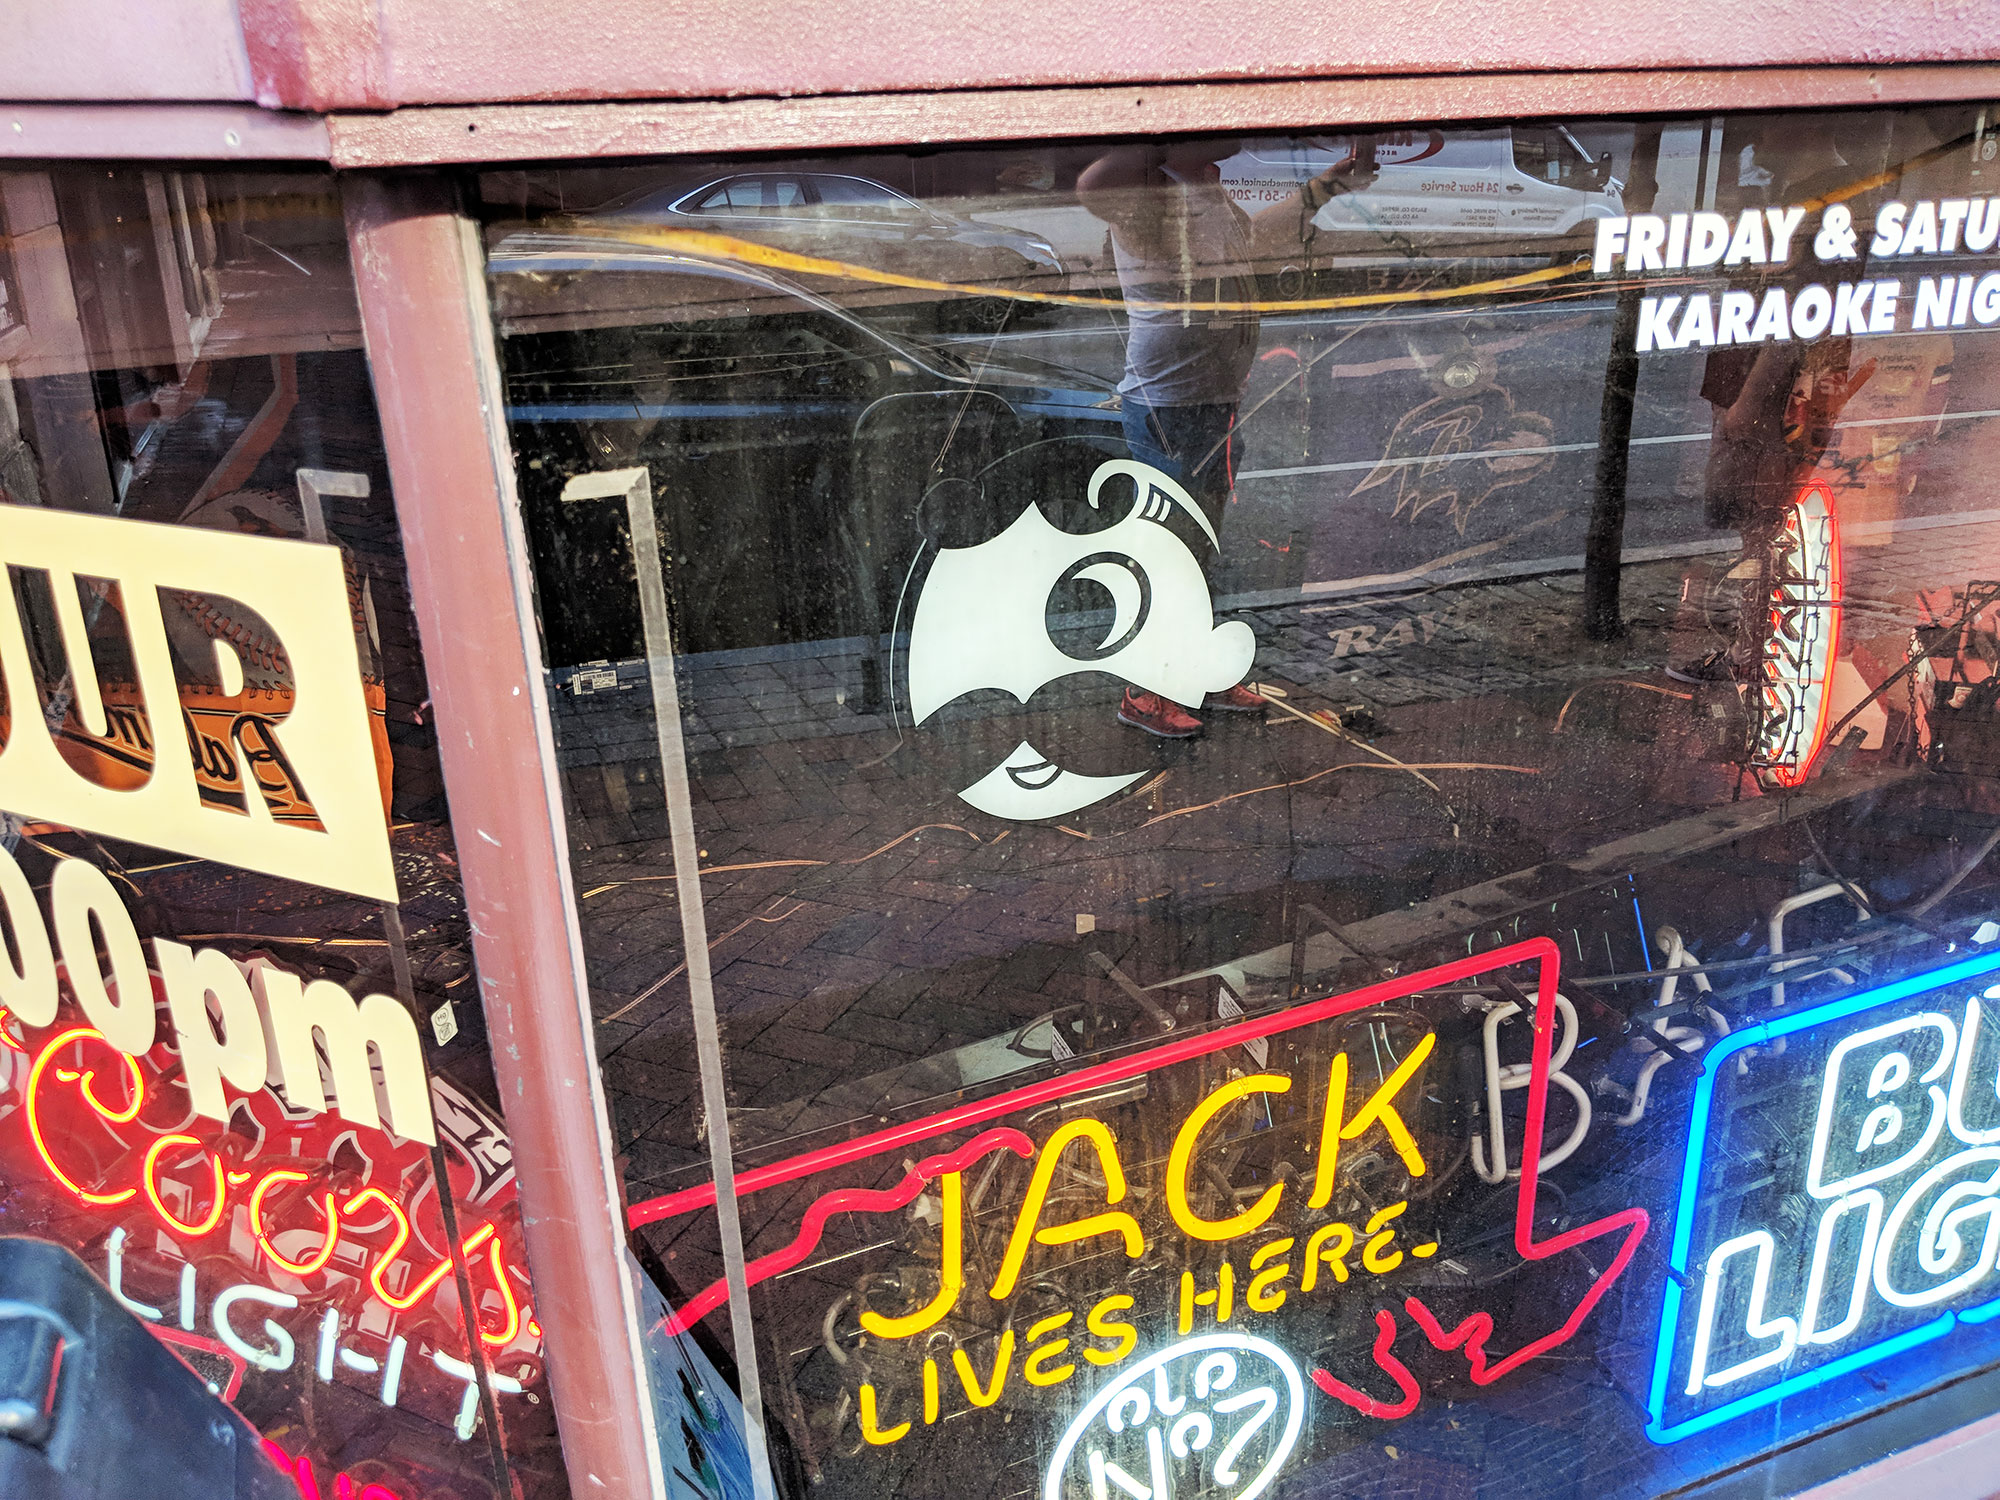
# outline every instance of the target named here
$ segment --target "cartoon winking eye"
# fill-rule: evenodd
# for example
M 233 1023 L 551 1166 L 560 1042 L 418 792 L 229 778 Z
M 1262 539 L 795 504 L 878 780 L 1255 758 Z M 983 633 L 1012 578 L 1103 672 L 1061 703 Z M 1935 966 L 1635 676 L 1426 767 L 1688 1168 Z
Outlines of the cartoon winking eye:
M 1125 516 L 1110 528 L 1083 536 L 1061 531 L 1031 503 L 1001 534 L 975 547 L 941 549 L 915 609 L 908 659 L 912 717 L 921 725 L 956 698 L 982 688 L 1002 688 L 1024 704 L 1050 681 L 1084 672 L 1105 672 L 1191 708 L 1244 679 L 1254 658 L 1255 638 L 1244 622 L 1217 623 L 1200 560 L 1167 523 L 1177 505 L 1216 548 L 1215 530 L 1186 489 L 1160 470 L 1129 459 L 1099 464 L 1088 483 L 1087 500 L 1095 509 L 1106 482 L 1120 475 L 1133 480 L 1133 498 Z M 1145 774 L 1085 775 L 1062 768 L 1024 739 L 1001 763 L 957 794 L 971 805 L 995 816 L 1016 820 L 1057 817 L 1110 796 Z M 1058 644 L 1047 626 L 1050 595 L 1078 580 L 1101 586 L 1112 599 L 1112 623 L 1095 644 Z

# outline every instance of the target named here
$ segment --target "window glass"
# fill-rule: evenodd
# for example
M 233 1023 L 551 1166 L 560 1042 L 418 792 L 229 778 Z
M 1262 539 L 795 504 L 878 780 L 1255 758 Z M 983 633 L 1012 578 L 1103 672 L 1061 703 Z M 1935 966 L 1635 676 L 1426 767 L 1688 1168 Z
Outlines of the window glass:
M 1512 153 L 1515 166 L 1523 174 L 1547 183 L 1569 185 L 1591 166 L 1572 136 L 1560 127 L 1518 126 L 1512 130 Z
M 869 211 L 876 214 L 916 216 L 922 215 L 918 205 L 877 183 L 855 177 L 821 174 L 811 180 L 821 203 L 830 207 Z
M 175 171 L 117 165 L 0 171 L 13 279 L 0 355 L 0 919 L 0 1289 L 12 1338 L 25 1318 L 67 1331 L 46 1441 L 0 1443 L 0 1491 L 132 1493 L 158 1482 L 191 1494 L 230 1494 L 227 1404 L 248 1421 L 245 1464 L 262 1444 L 308 1495 L 408 1500 L 566 1496 L 506 1129 L 490 1064 L 427 693 L 334 182 L 323 173 Z M 104 1359 L 107 1340 L 131 1338 L 184 1360 Z
M 739 177 L 731 179 L 700 198 L 693 211 L 703 213 L 764 213 L 801 206 L 805 199 L 797 180 L 762 177 Z
M 717 1165 L 733 1169 L 761 1403 L 781 1491 L 836 1496 L 1667 1495 L 1727 1472 L 1786 1493 L 2000 1405 L 2000 1042 L 2000 806 L 1993 777 L 2000 545 L 1986 479 L 2000 442 L 2000 183 L 1987 114 L 1975 108 L 1541 123 L 873 154 L 791 165 L 884 186 L 937 216 L 920 237 L 827 220 L 718 247 L 590 209 L 691 163 L 488 179 L 491 280 L 597 1026 L 635 1231 L 675 1325 L 729 1334 Z M 683 939 L 683 901 L 699 886 L 704 954 Z M 722 1076 L 727 1119 L 699 1107 L 704 1067 Z M 695 1019 L 712 999 L 721 1048 L 704 1054 Z M 669 826 L 686 816 L 696 860 L 676 863 Z
M 735 211 L 741 208 L 761 205 L 761 195 L 757 182 L 753 179 L 724 185 L 699 200 L 695 206 L 697 211 L 714 213 Z

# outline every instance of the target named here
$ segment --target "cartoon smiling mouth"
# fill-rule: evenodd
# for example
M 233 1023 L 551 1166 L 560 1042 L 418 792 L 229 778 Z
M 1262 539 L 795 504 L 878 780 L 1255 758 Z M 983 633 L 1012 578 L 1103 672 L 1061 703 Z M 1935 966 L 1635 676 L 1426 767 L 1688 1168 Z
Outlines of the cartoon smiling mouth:
M 1044 760 L 1034 765 L 1016 765 L 1011 760 L 1002 767 L 1016 785 L 1027 791 L 1038 792 L 1047 788 L 1063 774 L 1062 768 L 1051 761 Z
M 1062 816 L 1109 796 L 1138 780 L 1145 772 L 1108 776 L 1087 775 L 1065 770 L 1023 739 L 1001 763 L 976 782 L 960 791 L 959 796 L 973 807 L 997 817 L 1013 820 L 1030 820 Z

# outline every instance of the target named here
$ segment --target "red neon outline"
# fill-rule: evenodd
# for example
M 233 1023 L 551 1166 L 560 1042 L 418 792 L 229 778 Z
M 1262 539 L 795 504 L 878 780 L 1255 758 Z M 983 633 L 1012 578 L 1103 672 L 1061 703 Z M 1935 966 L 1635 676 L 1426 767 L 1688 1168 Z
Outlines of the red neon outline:
M 910 1146 L 1040 1104 L 1149 1073 L 1158 1068 L 1439 986 L 1540 956 L 1557 965 L 1561 957 L 1552 940 L 1535 938 L 1408 976 L 1402 976 L 1221 1029 L 1169 1042 L 1148 1051 L 1064 1074 L 898 1126 L 741 1173 L 735 1178 L 738 1199 L 768 1188 Z M 637 1228 L 714 1204 L 716 1190 L 712 1182 L 631 1205 L 627 1215 L 630 1227 Z
M 912 1202 L 930 1179 L 959 1170 L 1002 1146 L 1026 1160 L 1033 1157 L 1036 1145 L 1023 1132 L 1009 1127 L 999 1127 L 982 1133 L 955 1152 L 924 1159 L 893 1188 L 878 1190 L 846 1187 L 823 1195 L 807 1208 L 798 1235 L 785 1247 L 754 1260 L 746 1265 L 746 1285 L 753 1285 L 805 1261 L 817 1247 L 829 1217 L 839 1212 L 891 1212 Z M 726 1283 L 718 1280 L 668 1314 L 662 1325 L 671 1334 L 680 1334 L 727 1299 Z
M 1310 1377 L 1325 1393 L 1368 1416 L 1386 1420 L 1399 1419 L 1413 1412 L 1421 1398 L 1420 1387 L 1408 1368 L 1391 1350 L 1398 1330 L 1393 1313 L 1384 1307 L 1375 1313 L 1378 1332 L 1372 1351 L 1376 1364 L 1394 1380 L 1403 1398 L 1396 1403 L 1384 1402 L 1340 1381 L 1325 1369 L 1314 1367 Z
M 266 1174 L 252 1191 L 249 1203 L 249 1216 L 253 1236 L 266 1257 L 281 1269 L 301 1277 L 317 1273 L 329 1262 L 339 1241 L 340 1229 L 335 1201 L 331 1191 L 324 1192 L 322 1206 L 327 1225 L 321 1249 L 305 1261 L 293 1262 L 277 1251 L 265 1231 L 263 1219 L 263 1199 L 272 1188 L 285 1182 L 310 1182 L 310 1174 L 280 1167 Z
M 1516 1207 L 1515 1248 L 1524 1261 L 1543 1261 L 1620 1229 L 1627 1231 L 1622 1246 L 1558 1328 L 1489 1365 L 1486 1341 L 1495 1329 L 1491 1313 L 1476 1310 L 1448 1332 L 1423 1301 L 1412 1294 L 1403 1306 L 1425 1335 L 1439 1350 L 1461 1349 L 1469 1364 L 1472 1381 L 1488 1386 L 1523 1363 L 1566 1342 L 1633 1259 L 1651 1220 L 1644 1207 L 1635 1206 L 1538 1242 L 1534 1238 L 1535 1202 L 1546 1121 L 1548 1082 L 1556 1013 L 1555 999 L 1560 953 L 1550 940 L 1535 939 L 1548 945 L 1549 961 L 1541 967 L 1537 985 L 1531 1077 L 1522 1151 L 1522 1174 Z
M 84 1203 L 99 1206 L 113 1206 L 126 1202 L 139 1192 L 134 1186 L 109 1194 L 88 1191 L 72 1180 L 56 1162 L 43 1134 L 39 1116 L 39 1086 L 45 1069 L 64 1045 L 90 1039 L 106 1042 L 101 1032 L 89 1027 L 75 1027 L 59 1033 L 44 1048 L 31 1067 L 26 1089 L 24 1111 L 32 1146 L 51 1176 L 58 1184 Z M 80 1076 L 79 1091 L 93 1110 L 109 1123 L 128 1123 L 137 1116 L 144 1094 L 143 1081 L 134 1059 L 119 1051 L 130 1076 L 132 1097 L 129 1106 L 120 1112 L 103 1109 L 91 1087 L 96 1074 L 88 1070 Z
M 1796 522 L 1802 552 L 1805 544 L 1803 506 L 1808 497 L 1817 493 L 1825 510 L 1829 537 L 1829 552 L 1827 598 L 1824 605 L 1830 620 L 1815 725 L 1802 752 L 1790 766 L 1771 766 L 1770 781 L 1788 790 L 1803 785 L 1822 750 L 1831 719 L 1834 674 L 1838 663 L 1842 622 L 1844 615 L 1844 579 L 1839 524 L 1831 492 L 1823 482 L 1813 481 L 1803 486 L 1789 506 L 1788 522 Z M 1779 623 L 1779 612 L 1772 607 L 1773 628 Z
M 1525 1362 L 1568 1341 L 1633 1259 L 1651 1221 L 1638 1205 L 1538 1242 L 1534 1238 L 1535 1205 L 1546 1113 L 1561 951 L 1551 939 L 1537 937 L 1411 975 L 1403 976 L 1050 1079 L 738 1175 L 738 1197 L 856 1162 L 1072 1094 L 1086 1092 L 1173 1064 L 1517 964 L 1534 961 L 1538 968 L 1530 1084 L 1516 1207 L 1515 1246 L 1524 1261 L 1541 1261 L 1616 1231 L 1624 1231 L 1624 1243 L 1558 1328 L 1490 1364 L 1486 1342 L 1495 1326 L 1489 1313 L 1475 1312 L 1448 1333 L 1420 1298 L 1407 1297 L 1403 1307 L 1438 1349 L 1462 1349 L 1476 1384 L 1489 1384 Z M 753 1285 L 805 1259 L 818 1242 L 818 1230 L 834 1211 L 888 1211 L 912 1201 L 925 1170 L 953 1158 L 927 1159 L 892 1190 L 837 1189 L 813 1201 L 792 1244 L 746 1265 L 746 1284 Z M 1376 1364 L 1396 1380 L 1405 1401 L 1383 1404 L 1316 1368 L 1312 1376 L 1323 1391 L 1371 1415 L 1402 1416 L 1415 1407 L 1403 1382 L 1410 1372 L 1392 1352 L 1396 1325 L 1393 1311 L 1377 1311 Z M 634 1205 L 627 1216 L 634 1229 L 714 1203 L 712 1183 Z M 720 1280 L 690 1299 L 665 1321 L 677 1332 L 727 1299 Z M 954 1157 L 1006 1131 L 984 1132 Z
M 157 1138 L 148 1149 L 143 1158 L 141 1180 L 146 1197 L 157 1216 L 171 1229 L 191 1238 L 201 1238 L 212 1232 L 222 1222 L 227 1200 L 227 1190 L 219 1155 L 209 1152 L 214 1175 L 214 1189 L 211 1208 L 205 1219 L 192 1223 L 179 1220 L 165 1204 L 157 1189 L 157 1169 L 159 1156 L 172 1144 L 185 1144 L 199 1148 L 204 1144 L 196 1137 L 180 1133 L 170 1133 Z

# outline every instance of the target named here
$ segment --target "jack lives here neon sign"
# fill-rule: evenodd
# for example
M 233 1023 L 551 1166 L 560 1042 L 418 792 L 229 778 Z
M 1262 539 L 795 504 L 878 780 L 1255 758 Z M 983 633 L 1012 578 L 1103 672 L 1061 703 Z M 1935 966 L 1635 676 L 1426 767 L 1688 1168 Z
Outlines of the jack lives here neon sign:
M 827 1232 L 850 1233 L 865 1216 L 913 1213 L 937 1258 L 901 1300 L 863 1297 L 857 1314 L 868 1355 L 832 1422 L 855 1422 L 865 1456 L 985 1407 L 1073 1414 L 1044 1481 L 1046 1495 L 1258 1493 L 1275 1480 L 1307 1419 L 1300 1394 L 1388 1422 L 1411 1414 L 1425 1394 L 1411 1361 L 1422 1346 L 1442 1351 L 1477 1385 L 1490 1385 L 1574 1337 L 1634 1257 L 1649 1220 L 1637 1205 L 1554 1232 L 1536 1214 L 1549 1083 L 1562 1066 L 1555 944 L 1539 938 L 1157 1046 L 737 1174 L 740 1199 L 799 1181 L 814 1185 L 756 1231 L 745 1278 L 754 1289 L 814 1260 Z M 1426 1200 L 1425 1113 L 1448 1065 L 1436 1022 L 1465 1014 L 1451 986 L 1522 967 L 1533 970 L 1526 1114 L 1513 1196 L 1511 1255 L 1548 1266 L 1543 1293 L 1487 1308 L 1462 1294 L 1438 1301 L 1453 1231 Z M 1217 1175 L 1262 1129 L 1282 1137 L 1291 1169 L 1218 1192 Z M 1398 1048 L 1351 1066 L 1342 1032 L 1393 1012 L 1403 1033 Z M 716 1198 L 710 1184 L 632 1206 L 635 1228 L 710 1210 Z M 696 1290 L 668 1322 L 681 1328 L 724 1303 L 721 1282 Z M 1356 1197 L 1350 1161 L 1372 1159 L 1370 1191 Z M 1595 1242 L 1589 1272 L 1577 1277 L 1572 1249 Z M 1120 1123 L 1115 1098 L 1152 1100 Z

